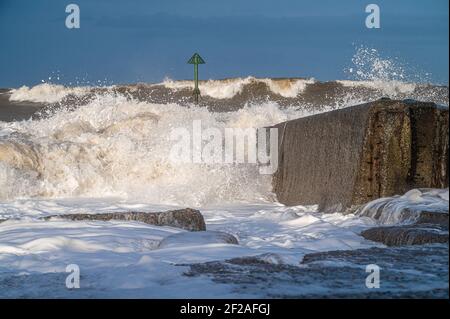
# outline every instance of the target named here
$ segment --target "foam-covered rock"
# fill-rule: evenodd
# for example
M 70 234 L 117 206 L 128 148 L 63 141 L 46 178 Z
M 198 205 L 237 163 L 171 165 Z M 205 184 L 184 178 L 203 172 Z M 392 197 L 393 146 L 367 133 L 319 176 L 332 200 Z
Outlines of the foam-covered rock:
M 382 198 L 372 201 L 360 207 L 355 213 L 360 216 L 370 217 L 376 220 L 383 225 L 408 224 L 420 223 L 421 224 L 431 224 L 448 225 L 448 209 L 449 205 L 448 198 L 449 189 L 413 189 L 401 196 L 397 196 Z
M 369 229 L 362 232 L 361 235 L 368 240 L 379 242 L 389 246 L 414 245 L 433 243 L 448 243 L 449 234 L 448 231 L 449 216 L 448 209 L 448 189 L 413 189 L 401 196 L 397 196 L 379 199 L 368 203 L 360 207 L 356 212 L 357 215 L 367 217 L 374 219 L 382 226 Z

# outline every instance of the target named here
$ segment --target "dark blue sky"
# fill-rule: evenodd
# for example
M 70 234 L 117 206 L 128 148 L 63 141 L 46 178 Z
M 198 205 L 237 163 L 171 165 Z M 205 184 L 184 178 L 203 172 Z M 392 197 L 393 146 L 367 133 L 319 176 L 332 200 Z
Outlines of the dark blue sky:
M 401 63 L 409 66 L 409 72 L 431 73 L 427 80 L 436 83 L 448 83 L 448 0 L 341 0 L 219 0 L 134 0 L 125 1 L 103 0 L 0 0 L 0 87 L 16 87 L 22 85 L 34 85 L 52 75 L 54 82 L 66 84 L 78 80 L 95 82 L 107 78 L 107 83 L 156 82 L 164 78 L 183 79 L 192 77 L 192 66 L 186 64 L 187 59 L 197 50 L 208 63 L 200 68 L 200 78 L 219 78 L 251 75 L 261 77 L 313 77 L 320 80 L 343 79 L 349 77 L 343 70 L 350 66 L 356 46 L 362 45 L 377 49 L 382 56 L 397 57 Z M 366 29 L 365 24 L 365 5 L 375 3 L 381 7 L 381 29 Z M 65 7 L 70 3 L 78 4 L 81 11 L 81 28 L 69 30 L 65 26 Z M 54 80 L 59 73 L 60 81 Z

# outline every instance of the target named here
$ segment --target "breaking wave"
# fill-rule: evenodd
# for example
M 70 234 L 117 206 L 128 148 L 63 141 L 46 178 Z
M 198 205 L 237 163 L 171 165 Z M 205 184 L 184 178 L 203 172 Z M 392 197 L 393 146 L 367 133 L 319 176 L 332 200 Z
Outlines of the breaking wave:
M 42 104 L 40 110 L 29 121 L 0 123 L 0 200 L 35 197 L 88 197 L 115 196 L 139 198 L 155 203 L 197 206 L 227 202 L 273 201 L 270 176 L 261 175 L 255 164 L 176 164 L 169 160 L 170 150 L 174 143 L 170 138 L 170 131 L 175 128 L 191 129 L 194 120 L 200 120 L 205 128 L 257 128 L 272 125 L 288 120 L 386 97 L 427 101 L 448 105 L 448 87 L 408 81 L 404 71 L 389 60 L 382 59 L 373 51 L 358 50 L 354 57 L 352 73 L 356 74 L 355 80 L 323 82 L 312 79 L 259 79 L 253 77 L 200 81 L 202 98 L 198 106 L 192 104 L 192 82 L 168 80 L 157 84 L 120 85 L 105 87 L 73 87 L 44 83 L 30 88 L 25 86 L 9 92 L 11 101 L 30 101 Z
M 61 110 L 49 118 L 39 120 L 7 123 L 0 122 L 0 130 L 7 132 L 0 136 L 0 199 L 11 199 L 25 197 L 116 196 L 142 198 L 152 202 L 197 206 L 222 202 L 271 200 L 270 177 L 259 174 L 258 167 L 254 164 L 219 164 L 172 163 L 168 155 L 174 143 L 170 138 L 171 129 L 181 127 L 191 130 L 193 121 L 200 120 L 205 127 L 228 128 L 238 127 L 245 128 L 266 126 L 304 115 L 301 111 L 289 108 L 282 109 L 274 103 L 248 106 L 237 111 L 226 113 L 215 113 L 201 107 L 184 107 L 177 104 L 162 104 L 139 102 L 117 94 L 105 94 L 97 97 L 85 105 L 79 107 L 73 111 Z
M 59 85 L 47 83 L 43 83 L 33 87 L 23 86 L 18 89 L 11 90 L 11 95 L 9 99 L 12 101 L 27 101 L 45 103 L 55 103 L 60 101 L 69 95 L 80 96 L 88 93 L 90 88 L 88 87 L 66 87 L 62 85 Z
M 217 99 L 230 99 L 237 95 L 242 93 L 245 86 L 253 84 L 265 84 L 271 92 L 286 98 L 295 98 L 304 91 L 307 85 L 315 83 L 315 79 L 260 79 L 253 77 L 248 77 L 244 78 L 238 78 L 219 80 L 200 81 L 200 85 L 202 89 L 202 94 Z M 175 90 L 186 89 L 194 89 L 193 81 L 174 81 L 167 78 L 162 84 L 167 88 Z
M 340 105 L 351 102 L 355 103 L 362 103 L 385 97 L 396 99 L 415 99 L 423 101 L 432 101 L 444 105 L 448 105 L 448 87 L 428 84 L 404 82 L 395 80 L 340 80 L 329 82 L 322 82 L 311 79 L 259 79 L 252 77 L 231 79 L 200 81 L 201 98 L 200 105 L 211 107 L 216 111 L 227 111 L 239 109 L 247 103 L 266 101 L 276 102 L 282 106 L 301 106 L 313 108 L 320 108 L 321 106 Z M 192 93 L 193 85 L 192 81 L 176 81 L 167 79 L 163 82 L 156 84 L 140 84 L 120 86 L 98 87 L 69 87 L 47 83 L 40 84 L 30 88 L 26 86 L 11 90 L 9 100 L 14 101 L 28 101 L 46 104 L 61 104 L 74 103 L 91 98 L 96 94 L 115 93 L 123 94 L 143 102 L 188 104 L 192 102 Z

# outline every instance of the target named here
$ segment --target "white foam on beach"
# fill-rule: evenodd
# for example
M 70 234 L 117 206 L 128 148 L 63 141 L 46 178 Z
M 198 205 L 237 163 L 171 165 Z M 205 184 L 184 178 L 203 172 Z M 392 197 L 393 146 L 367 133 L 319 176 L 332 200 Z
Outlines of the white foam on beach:
M 222 243 L 210 236 L 196 236 L 195 240 L 183 240 L 184 236 L 179 236 L 183 243 L 178 245 L 172 239 L 171 244 L 158 248 L 159 242 L 168 236 L 187 232 L 180 229 L 148 225 L 139 222 L 119 221 L 70 221 L 59 219 L 44 221 L 38 218 L 55 214 L 116 211 L 154 211 L 170 208 L 161 206 L 115 199 L 93 199 L 87 200 L 74 198 L 57 200 L 19 200 L 0 204 L 0 218 L 21 218 L 0 223 L 0 279 L 24 276 L 33 282 L 32 288 L 20 290 L 23 296 L 37 291 L 42 295 L 52 295 L 52 290 L 59 286 L 64 287 L 66 265 L 76 264 L 80 267 L 82 288 L 76 292 L 81 297 L 91 296 L 98 297 L 208 297 L 212 298 L 227 297 L 245 297 L 242 293 L 234 292 L 231 286 L 216 283 L 205 277 L 194 278 L 183 276 L 189 267 L 175 265 L 225 260 L 238 257 L 263 255 L 267 262 L 297 265 L 306 253 L 330 250 L 365 248 L 375 245 L 357 234 L 375 223 L 368 218 L 357 218 L 353 215 L 329 214 L 325 215 L 318 213 L 315 206 L 285 207 L 276 203 L 268 204 L 226 205 L 207 207 L 201 210 L 209 231 L 223 231 L 233 235 L 239 240 L 239 245 Z M 59 282 L 49 284 L 48 277 L 38 277 L 37 274 L 50 274 L 63 273 Z M 0 287 L 0 297 L 18 294 L 17 289 Z M 73 291 L 63 289 L 62 296 L 67 297 L 74 295 Z

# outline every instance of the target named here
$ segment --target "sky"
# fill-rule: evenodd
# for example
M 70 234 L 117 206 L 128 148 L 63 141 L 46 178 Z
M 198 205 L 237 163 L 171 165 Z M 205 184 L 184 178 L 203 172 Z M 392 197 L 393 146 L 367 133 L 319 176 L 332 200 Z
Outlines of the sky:
M 200 79 L 253 76 L 260 77 L 312 77 L 321 81 L 353 78 L 346 70 L 352 66 L 352 57 L 359 46 L 376 49 L 381 56 L 394 59 L 414 75 L 428 74 L 422 81 L 448 85 L 449 68 L 448 15 L 449 0 L 275 0 L 127 0 L 0 0 L 0 87 L 30 86 L 46 81 L 68 85 L 81 84 L 111 84 L 145 82 L 159 82 L 166 78 L 177 79 L 190 79 L 193 75 L 192 65 L 186 63 L 195 51 L 201 54 L 207 64 L 200 66 Z M 365 7 L 373 2 L 380 7 L 381 29 L 368 29 L 365 25 L 366 16 Z M 68 14 L 64 11 L 69 3 L 76 3 L 80 9 L 80 29 L 68 29 L 64 23 Z

